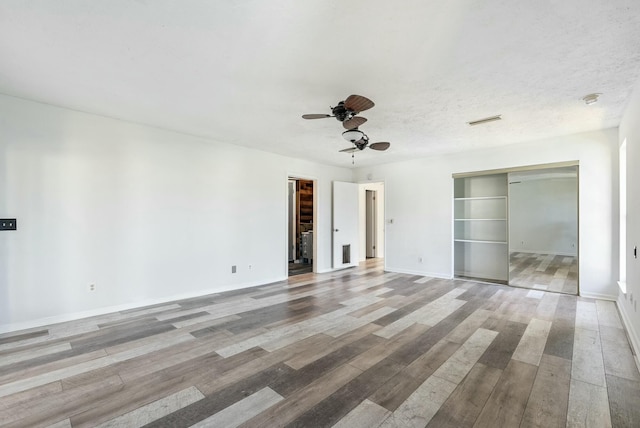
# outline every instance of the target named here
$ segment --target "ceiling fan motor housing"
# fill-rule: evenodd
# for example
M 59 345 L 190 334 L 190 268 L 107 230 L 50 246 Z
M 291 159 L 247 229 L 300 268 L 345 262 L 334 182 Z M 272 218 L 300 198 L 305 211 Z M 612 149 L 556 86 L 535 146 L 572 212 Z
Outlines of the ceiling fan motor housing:
M 343 122 L 352 116 L 354 112 L 344 107 L 344 101 L 341 101 L 337 106 L 332 108 L 332 112 L 338 121 Z

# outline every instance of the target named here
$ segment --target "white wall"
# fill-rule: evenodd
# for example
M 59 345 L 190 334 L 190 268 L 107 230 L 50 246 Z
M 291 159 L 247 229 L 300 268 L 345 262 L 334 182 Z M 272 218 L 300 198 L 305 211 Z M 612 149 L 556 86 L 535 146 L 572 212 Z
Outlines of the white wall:
M 566 177 L 564 178 L 551 178 L 525 179 L 517 183 L 512 182 L 509 186 L 509 235 L 510 251 L 577 256 L 578 203 L 577 196 L 578 183 L 576 178 Z
M 580 179 L 579 202 L 581 216 L 579 225 L 580 285 L 581 294 L 586 296 L 612 298 L 617 296 L 616 285 L 618 213 L 617 208 L 617 129 L 611 129 L 599 132 L 593 132 L 470 152 L 432 157 L 372 167 L 364 167 L 356 170 L 356 182 L 371 174 L 373 181 L 384 181 L 386 194 L 386 250 L 385 269 L 392 271 L 446 277 L 452 277 L 452 219 L 453 173 L 469 172 L 577 160 L 580 164 Z
M 375 253 L 377 257 L 384 257 L 384 253 L 385 249 L 384 244 L 384 224 L 385 214 L 384 205 L 385 201 L 384 188 L 384 183 L 361 183 L 359 187 L 359 234 L 360 242 L 359 247 L 360 261 L 366 260 L 366 190 L 371 190 L 376 191 L 377 222 L 376 229 L 376 237 L 377 241 Z
M 640 258 L 634 258 L 632 253 L 634 246 L 640 247 L 640 196 L 640 80 L 639 80 L 631 97 L 619 129 L 619 141 L 620 145 L 626 138 L 627 142 L 627 217 L 626 252 L 625 256 L 627 264 L 626 281 L 627 293 L 619 293 L 617 302 L 636 351 L 636 359 L 640 348 L 640 314 L 637 301 L 640 296 Z
M 331 270 L 331 180 L 352 181 L 352 170 L 326 166 L 153 128 L 8 97 L 0 95 L 0 218 L 17 218 L 18 231 L 0 233 L 0 332 L 129 307 L 285 279 L 287 274 L 287 176 L 313 177 L 318 181 L 317 260 L 319 271 Z M 96 285 L 96 292 L 87 292 L 89 283 Z M 237 274 L 231 274 L 231 265 L 237 265 Z

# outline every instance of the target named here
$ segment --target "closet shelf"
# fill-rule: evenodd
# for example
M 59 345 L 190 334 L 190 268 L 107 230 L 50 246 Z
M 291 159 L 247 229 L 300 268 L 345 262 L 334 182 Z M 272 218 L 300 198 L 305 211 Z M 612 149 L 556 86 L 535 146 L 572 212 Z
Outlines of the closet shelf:
M 484 175 L 461 177 L 454 177 L 453 210 L 454 272 L 458 275 L 495 281 L 504 282 L 508 281 L 508 216 L 508 190 L 506 174 L 489 174 Z
M 453 220 L 456 221 L 507 221 L 507 219 L 505 218 L 457 218 Z
M 454 198 L 454 201 L 462 201 L 481 200 L 496 200 L 505 199 L 508 197 L 506 196 L 489 196 L 485 197 L 464 197 Z
M 483 240 L 463 239 L 454 239 L 454 242 L 478 243 L 487 244 L 498 244 L 505 245 L 508 243 L 505 241 L 499 241 Z

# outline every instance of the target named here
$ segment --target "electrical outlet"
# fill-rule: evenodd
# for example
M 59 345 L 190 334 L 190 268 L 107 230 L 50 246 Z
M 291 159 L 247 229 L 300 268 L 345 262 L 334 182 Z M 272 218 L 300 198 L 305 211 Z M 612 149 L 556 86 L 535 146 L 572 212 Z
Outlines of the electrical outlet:
M 93 292 L 97 289 L 96 288 L 95 284 L 89 284 L 88 286 L 88 290 L 89 292 Z
M 0 230 L 16 230 L 17 226 L 16 219 L 0 219 Z
M 237 267 L 236 265 L 232 265 L 231 269 L 231 273 L 236 273 L 237 271 Z

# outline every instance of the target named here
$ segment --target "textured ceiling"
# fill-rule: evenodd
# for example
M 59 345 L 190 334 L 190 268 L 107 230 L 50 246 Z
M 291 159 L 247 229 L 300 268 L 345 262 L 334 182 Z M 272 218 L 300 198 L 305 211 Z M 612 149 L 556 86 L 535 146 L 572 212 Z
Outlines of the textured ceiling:
M 360 128 L 374 141 L 389 141 L 393 144 L 387 152 L 368 150 L 356 154 L 356 167 L 434 154 L 513 143 L 617 126 L 632 87 L 640 75 L 640 0 L 506 0 L 392 1 L 195 0 L 75 0 L 1 0 L 0 5 L 0 93 L 140 123 L 334 165 L 351 166 L 351 155 L 337 152 L 349 145 L 341 137 L 342 125 L 334 119 L 308 121 L 300 118 L 303 113 L 324 113 L 352 93 L 370 97 L 377 105 L 362 115 L 370 120 Z M 470 128 L 465 122 L 501 113 L 504 120 Z M 598 104 L 587 107 L 580 99 L 591 92 L 603 93 Z

